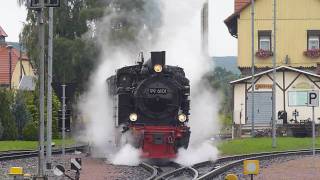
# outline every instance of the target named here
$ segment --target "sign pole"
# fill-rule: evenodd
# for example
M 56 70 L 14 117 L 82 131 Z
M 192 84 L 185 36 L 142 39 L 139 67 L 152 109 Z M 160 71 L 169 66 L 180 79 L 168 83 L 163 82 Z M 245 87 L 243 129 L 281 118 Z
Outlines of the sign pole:
M 313 156 L 315 156 L 315 122 L 314 107 L 319 107 L 319 91 L 308 91 L 308 100 L 307 105 L 308 107 L 312 107 L 312 148 Z
M 312 141 L 313 147 L 313 156 L 315 156 L 315 119 L 314 110 L 314 106 L 312 106 L 312 139 L 313 143 Z

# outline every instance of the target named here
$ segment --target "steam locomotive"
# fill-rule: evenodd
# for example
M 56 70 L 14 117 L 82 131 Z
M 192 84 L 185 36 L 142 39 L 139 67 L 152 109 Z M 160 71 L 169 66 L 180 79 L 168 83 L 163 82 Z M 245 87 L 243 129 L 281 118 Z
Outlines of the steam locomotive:
M 189 81 L 186 77 L 183 69 L 179 67 L 166 65 L 165 62 L 165 51 L 160 52 L 151 52 L 151 59 L 144 63 L 143 55 L 137 65 L 122 67 L 116 71 L 116 75 L 112 76 L 107 79 L 109 94 L 113 99 L 114 105 L 114 116 L 115 126 L 121 129 L 121 134 L 130 133 L 131 140 L 130 142 L 134 147 L 142 149 L 142 157 L 153 159 L 168 159 L 175 158 L 178 148 L 188 148 L 190 133 L 190 129 L 188 125 L 190 105 L 190 88 Z M 116 136 L 117 143 L 120 138 Z

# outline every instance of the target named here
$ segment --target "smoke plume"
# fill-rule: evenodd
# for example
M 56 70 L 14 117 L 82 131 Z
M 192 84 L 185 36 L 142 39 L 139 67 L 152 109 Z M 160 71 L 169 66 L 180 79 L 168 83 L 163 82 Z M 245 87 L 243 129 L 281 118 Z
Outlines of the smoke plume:
M 168 65 L 177 65 L 185 69 L 186 75 L 191 80 L 191 115 L 189 124 L 191 128 L 191 136 L 189 150 L 180 149 L 176 161 L 183 164 L 188 165 L 201 161 L 214 159 L 217 155 L 217 149 L 206 141 L 219 129 L 217 118 L 218 104 L 219 100 L 208 86 L 202 80 L 203 75 L 208 72 L 210 63 L 207 57 L 203 57 L 203 52 L 201 48 L 201 25 L 200 20 L 201 10 L 204 0 L 163 0 L 159 1 L 153 0 L 141 0 L 142 4 L 136 4 L 132 7 L 142 7 L 143 10 L 133 10 L 125 7 L 118 9 L 111 13 L 106 14 L 102 21 L 97 24 L 97 29 L 95 33 L 103 50 L 101 57 L 101 63 L 96 71 L 91 78 L 90 89 L 82 98 L 80 105 L 83 114 L 89 121 L 87 125 L 87 136 L 98 151 L 103 153 L 116 164 L 137 165 L 139 153 L 140 152 L 127 145 L 115 155 L 115 149 L 110 147 L 114 140 L 115 133 L 112 108 L 112 100 L 108 99 L 106 83 L 106 78 L 114 74 L 116 69 L 126 65 L 132 65 L 138 52 L 141 50 L 148 53 L 151 51 L 166 51 L 166 59 Z M 120 30 L 124 27 L 128 27 L 126 32 L 133 32 L 133 34 L 126 34 Z M 118 0 L 119 4 L 113 7 L 121 6 L 127 0 Z

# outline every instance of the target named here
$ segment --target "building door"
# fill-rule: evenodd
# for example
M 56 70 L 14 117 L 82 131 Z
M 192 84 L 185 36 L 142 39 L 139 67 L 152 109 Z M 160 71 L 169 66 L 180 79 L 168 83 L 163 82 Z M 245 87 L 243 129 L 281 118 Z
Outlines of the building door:
M 257 124 L 270 124 L 272 117 L 272 92 L 255 92 L 254 95 L 254 117 L 255 121 L 253 121 Z M 252 94 L 249 92 L 248 91 L 247 98 L 247 103 L 246 101 L 247 107 L 247 115 L 246 113 L 247 119 L 247 124 L 251 124 L 252 114 L 251 116 L 252 108 Z

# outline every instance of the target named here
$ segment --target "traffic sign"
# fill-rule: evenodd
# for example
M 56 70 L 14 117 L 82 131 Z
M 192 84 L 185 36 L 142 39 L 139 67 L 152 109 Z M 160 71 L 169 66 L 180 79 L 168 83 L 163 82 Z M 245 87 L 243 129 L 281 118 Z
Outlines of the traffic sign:
M 259 172 L 259 160 L 244 160 L 244 175 L 257 175 Z
M 60 165 L 58 165 L 54 167 L 53 170 L 54 175 L 59 176 L 60 176 L 64 175 L 65 171 L 64 167 Z
M 310 107 L 318 107 L 319 105 L 319 91 L 308 91 L 308 99 L 307 106 Z
M 81 170 L 81 166 L 82 162 L 81 163 L 81 158 L 72 158 L 71 161 L 71 169 L 78 171 Z

